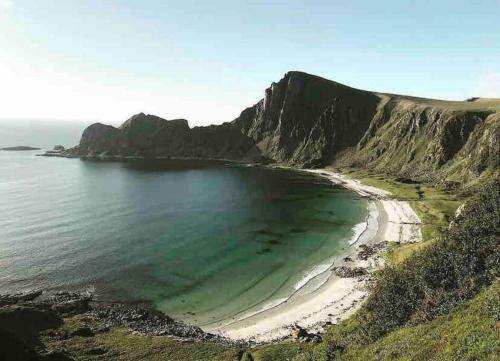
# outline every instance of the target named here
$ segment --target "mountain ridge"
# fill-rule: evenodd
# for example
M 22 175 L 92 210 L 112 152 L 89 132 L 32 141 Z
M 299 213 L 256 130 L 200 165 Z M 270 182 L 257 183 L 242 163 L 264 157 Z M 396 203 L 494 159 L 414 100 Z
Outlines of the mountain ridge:
M 156 116 L 139 113 L 130 118 L 118 128 L 93 124 L 85 130 L 79 145 L 63 155 L 87 158 L 102 157 L 149 157 L 212 158 L 251 162 L 269 162 L 301 168 L 332 166 L 369 168 L 381 172 L 436 182 L 452 182 L 473 183 L 480 179 L 498 176 L 500 145 L 500 99 L 471 98 L 466 101 L 447 101 L 361 90 L 317 76 L 298 71 L 290 71 L 265 90 L 263 98 L 252 106 L 245 108 L 234 121 L 216 125 L 190 128 L 186 119 L 166 120 Z

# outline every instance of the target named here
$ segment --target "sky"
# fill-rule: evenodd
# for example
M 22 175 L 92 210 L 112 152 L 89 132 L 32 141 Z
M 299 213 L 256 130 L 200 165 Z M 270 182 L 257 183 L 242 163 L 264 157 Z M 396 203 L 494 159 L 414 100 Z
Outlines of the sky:
M 60 119 L 120 123 L 139 111 L 167 118 L 187 118 L 192 125 L 218 124 L 236 118 L 243 109 L 254 104 L 263 97 L 264 90 L 290 70 L 300 70 L 363 89 L 443 99 L 462 100 L 473 96 L 500 97 L 500 0 L 384 1 L 314 1 L 168 0 L 0 0 L 0 118 Z

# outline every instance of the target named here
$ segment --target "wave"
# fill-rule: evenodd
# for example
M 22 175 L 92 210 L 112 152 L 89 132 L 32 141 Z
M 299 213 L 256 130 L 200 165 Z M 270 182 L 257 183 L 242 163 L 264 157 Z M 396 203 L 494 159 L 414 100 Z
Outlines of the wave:
M 308 271 L 305 274 L 294 286 L 294 289 L 297 291 L 304 287 L 312 280 L 331 269 L 338 256 L 333 256 L 322 263 L 314 266 Z M 353 226 L 351 230 L 353 233 L 347 243 L 350 247 L 357 242 L 363 234 L 368 228 L 368 219 L 370 216 L 369 214 L 366 221 L 357 224 Z M 325 280 L 322 284 L 323 284 L 327 281 Z

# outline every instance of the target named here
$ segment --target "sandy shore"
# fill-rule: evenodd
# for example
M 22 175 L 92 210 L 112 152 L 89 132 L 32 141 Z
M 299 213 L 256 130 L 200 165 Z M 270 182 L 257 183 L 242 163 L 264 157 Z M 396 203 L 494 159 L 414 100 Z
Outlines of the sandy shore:
M 406 202 L 392 199 L 389 192 L 362 184 L 358 181 L 337 173 L 325 170 L 307 170 L 307 171 L 327 178 L 334 183 L 356 192 L 360 195 L 369 199 L 369 214 L 365 223 L 356 226 L 355 235 L 350 243 L 339 256 L 329 260 L 316 271 L 312 270 L 312 275 L 296 293 L 286 300 L 277 300 L 272 304 L 264 305 L 261 309 L 245 313 L 234 319 L 205 329 L 232 339 L 243 339 L 258 342 L 266 342 L 286 338 L 294 333 L 297 325 L 311 332 L 321 332 L 326 325 L 334 324 L 354 313 L 367 295 L 366 283 L 370 273 L 384 265 L 380 254 L 386 241 L 399 242 L 417 242 L 421 240 L 420 219 Z M 364 268 L 368 274 L 364 276 L 345 278 L 341 278 L 336 275 L 331 264 L 335 267 L 346 266 L 351 268 L 360 267 Z M 366 245 L 377 252 L 364 257 L 358 257 L 359 253 L 366 249 Z

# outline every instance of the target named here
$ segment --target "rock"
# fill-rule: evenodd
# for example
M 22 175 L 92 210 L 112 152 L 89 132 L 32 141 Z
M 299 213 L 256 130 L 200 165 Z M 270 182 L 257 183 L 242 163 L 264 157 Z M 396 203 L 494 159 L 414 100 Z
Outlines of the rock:
M 337 276 L 343 278 L 350 278 L 363 276 L 367 274 L 367 270 L 364 268 L 358 267 L 354 267 L 340 266 L 342 267 L 338 267 L 334 268 L 334 271 Z
M 118 128 L 97 123 L 86 128 L 78 146 L 67 151 L 66 153 L 80 156 L 86 158 L 105 157 L 190 158 L 246 160 L 257 160 L 261 157 L 252 139 L 243 134 L 237 126 L 230 123 L 226 123 L 216 126 L 198 127 L 190 128 L 186 119 L 166 120 L 156 116 L 142 113 L 133 116 L 125 122 Z
M 20 302 L 24 302 L 33 300 L 40 296 L 42 293 L 41 289 L 36 291 L 22 293 L 11 295 L 0 295 L 0 305 L 3 304 L 14 304 Z
M 305 329 L 297 325 L 294 326 L 295 332 L 294 338 L 301 342 L 319 343 L 322 339 L 320 335 L 314 333 L 310 333 Z
M 353 262 L 352 258 L 348 256 L 343 258 L 344 262 Z
M 358 253 L 357 258 L 361 260 L 366 260 L 371 257 L 375 255 L 386 246 L 387 242 L 381 242 L 371 246 L 369 245 L 361 245 L 359 246 L 360 250 Z
M 361 260 L 366 260 L 370 257 L 376 253 L 376 251 L 375 247 L 370 246 L 366 245 L 362 245 L 359 247 L 361 250 L 362 251 L 358 252 L 357 258 Z
M 92 298 L 92 295 L 88 293 L 80 293 L 62 292 L 58 292 L 45 300 L 45 303 L 53 310 L 59 313 L 64 314 L 76 314 L 83 313 L 89 310 L 89 304 Z
M 65 147 L 62 145 L 56 145 L 55 147 L 54 145 L 53 151 L 57 151 L 60 152 L 65 151 Z

